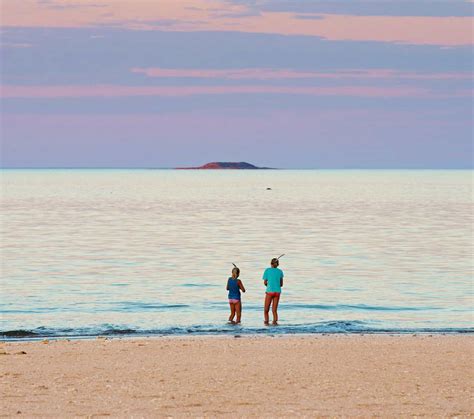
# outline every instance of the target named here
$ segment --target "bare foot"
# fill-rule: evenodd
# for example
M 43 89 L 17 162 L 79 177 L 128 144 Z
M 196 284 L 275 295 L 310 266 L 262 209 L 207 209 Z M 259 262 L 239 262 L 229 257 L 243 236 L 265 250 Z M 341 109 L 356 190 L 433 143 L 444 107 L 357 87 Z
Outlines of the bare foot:
M 272 325 L 277 326 L 278 326 L 278 322 L 274 321 L 273 320 Z
M 264 322 L 264 325 L 267 326 L 269 325 L 269 322 Z
M 228 324 L 236 324 L 235 321 L 231 320 L 230 321 L 229 319 Z

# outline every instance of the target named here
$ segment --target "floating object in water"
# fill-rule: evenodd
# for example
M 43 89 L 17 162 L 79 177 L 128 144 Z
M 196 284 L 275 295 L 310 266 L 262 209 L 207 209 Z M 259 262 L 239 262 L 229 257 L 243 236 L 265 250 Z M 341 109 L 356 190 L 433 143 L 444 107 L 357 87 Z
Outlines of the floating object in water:
M 266 190 L 272 190 L 272 188 L 268 187 L 267 186 Z

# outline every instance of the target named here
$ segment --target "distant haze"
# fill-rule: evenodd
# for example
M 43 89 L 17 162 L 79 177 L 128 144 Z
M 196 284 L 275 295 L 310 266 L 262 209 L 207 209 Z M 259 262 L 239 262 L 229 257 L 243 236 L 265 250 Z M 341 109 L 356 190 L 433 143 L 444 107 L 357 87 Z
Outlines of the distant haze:
M 248 161 L 258 166 L 288 168 L 473 168 L 472 119 L 472 3 L 463 0 L 406 2 L 401 0 L 387 2 L 300 0 L 197 0 L 152 2 L 144 0 L 26 0 L 2 2 L 1 65 L 1 166 L 6 167 L 167 167 L 198 166 L 210 161 Z

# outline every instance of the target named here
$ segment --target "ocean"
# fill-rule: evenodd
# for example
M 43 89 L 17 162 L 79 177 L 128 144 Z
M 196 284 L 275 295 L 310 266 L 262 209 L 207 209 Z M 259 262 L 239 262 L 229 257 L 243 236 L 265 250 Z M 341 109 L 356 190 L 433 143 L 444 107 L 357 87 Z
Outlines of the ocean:
M 213 171 L 82 169 L 3 169 L 1 173 L 1 262 L 0 337 L 4 339 L 113 335 L 264 334 L 315 333 L 473 333 L 473 171 L 308 170 Z M 272 258 L 284 253 L 280 265 L 286 276 L 279 309 L 280 326 L 264 328 L 262 310 L 264 295 L 262 274 Z M 234 262 L 238 265 L 247 291 L 243 296 L 242 325 L 226 325 L 229 312 L 225 287 Z

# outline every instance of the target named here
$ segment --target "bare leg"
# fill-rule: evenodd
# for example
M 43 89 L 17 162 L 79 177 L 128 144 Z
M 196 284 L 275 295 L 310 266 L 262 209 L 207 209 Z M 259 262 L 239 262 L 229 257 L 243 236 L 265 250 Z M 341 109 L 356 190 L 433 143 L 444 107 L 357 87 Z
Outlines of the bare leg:
M 273 324 L 276 325 L 278 324 L 278 315 L 277 311 L 280 297 L 280 295 L 277 296 L 272 298 L 272 308 L 273 320 Z
M 229 303 L 230 308 L 231 312 L 228 320 L 230 320 L 228 321 L 232 323 L 234 322 L 233 318 L 234 320 L 235 312 L 235 304 L 233 303 Z
M 236 315 L 237 317 L 236 319 L 236 323 L 240 323 L 241 322 L 241 318 L 242 306 L 241 301 L 235 304 Z
M 272 301 L 272 297 L 267 294 L 265 294 L 264 311 L 264 324 L 267 325 L 269 324 L 269 313 L 270 305 Z

